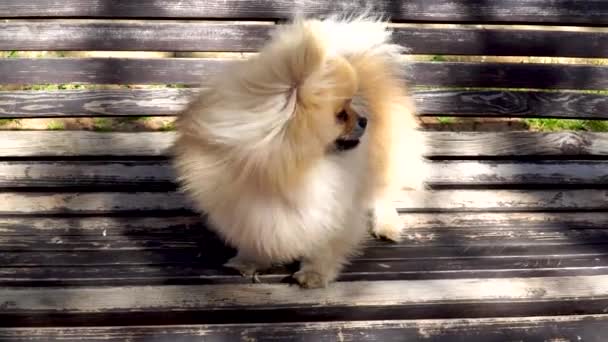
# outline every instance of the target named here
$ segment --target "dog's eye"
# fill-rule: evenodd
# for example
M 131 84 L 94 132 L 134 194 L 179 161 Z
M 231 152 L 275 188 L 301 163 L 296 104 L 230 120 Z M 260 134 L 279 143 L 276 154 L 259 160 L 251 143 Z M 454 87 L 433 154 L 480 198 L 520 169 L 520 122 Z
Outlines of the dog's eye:
M 348 119 L 348 113 L 344 110 L 343 110 L 337 114 L 336 117 L 338 121 L 342 122 L 346 122 Z

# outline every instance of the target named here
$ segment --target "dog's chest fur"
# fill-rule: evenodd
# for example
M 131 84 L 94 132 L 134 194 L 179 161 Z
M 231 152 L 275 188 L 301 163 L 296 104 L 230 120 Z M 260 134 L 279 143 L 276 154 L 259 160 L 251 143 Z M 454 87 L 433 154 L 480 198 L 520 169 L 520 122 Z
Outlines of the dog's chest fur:
M 183 180 L 198 208 L 208 214 L 212 228 L 230 244 L 242 252 L 257 258 L 270 259 L 274 262 L 286 262 L 312 254 L 321 246 L 326 245 L 329 240 L 338 239 L 345 234 L 359 235 L 361 230 L 365 230 L 365 219 L 366 211 L 361 194 L 365 186 L 364 176 L 365 170 L 364 145 L 354 150 L 330 156 L 318 163 L 306 176 L 303 182 L 296 188 L 290 190 L 286 197 L 264 195 L 256 191 L 250 191 L 246 185 L 237 183 L 221 167 L 216 170 L 209 167 L 210 161 L 200 160 L 201 156 L 191 155 L 187 163 L 188 169 Z M 208 167 L 197 168 L 196 165 L 204 165 Z M 246 178 L 240 182 L 247 182 Z

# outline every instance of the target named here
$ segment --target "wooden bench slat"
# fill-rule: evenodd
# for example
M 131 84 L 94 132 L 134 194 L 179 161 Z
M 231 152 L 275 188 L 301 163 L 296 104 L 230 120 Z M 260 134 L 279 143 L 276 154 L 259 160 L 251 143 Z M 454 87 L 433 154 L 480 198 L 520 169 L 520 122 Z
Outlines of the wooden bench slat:
M 6 58 L 0 60 L 0 84 L 55 83 L 118 84 L 149 84 L 168 83 L 205 84 L 205 78 L 217 73 L 236 60 L 231 59 L 159 58 L 155 59 L 119 58 L 52 58 L 48 59 Z M 417 62 L 406 64 L 407 76 L 413 85 L 421 86 L 515 88 L 584 89 L 608 89 L 608 67 L 593 65 L 572 65 L 516 63 Z
M 172 190 L 176 189 L 174 170 L 168 161 L 109 161 L 50 161 L 32 162 L 14 161 L 0 162 L 0 188 L 12 188 L 16 189 L 57 187 L 62 188 L 82 188 L 88 191 L 105 189 L 109 187 L 135 190 L 140 189 Z M 556 161 L 538 162 L 442 161 L 429 162 L 429 172 L 425 180 L 430 188 L 455 187 L 467 187 L 502 186 L 517 187 L 544 186 L 568 187 L 577 186 L 608 186 L 608 163 L 604 161 Z
M 425 132 L 429 147 L 427 155 L 433 157 L 489 157 L 494 156 L 511 157 L 534 156 L 539 157 L 572 156 L 608 156 L 608 133 L 572 132 L 537 132 L 517 131 L 515 132 Z M 3 131 L 2 136 L 2 144 L 0 144 L 0 158 L 15 157 L 81 157 L 85 156 L 110 157 L 167 157 L 176 134 L 172 132 L 108 133 L 77 131 Z
M 134 116 L 148 115 L 153 116 L 178 115 L 198 91 L 195 89 L 166 89 L 111 90 L 26 91 L 0 91 L 0 117 L 13 118 L 103 116 Z M 505 91 L 495 90 L 415 90 L 413 94 L 418 114 L 424 116 L 440 115 L 486 117 L 543 117 L 608 119 L 608 95 L 592 94 L 577 92 Z
M 458 257 L 512 257 L 564 255 L 575 256 L 604 255 L 603 246 L 608 244 L 608 233 L 607 229 L 589 228 L 578 228 L 567 226 L 558 228 L 544 227 L 519 227 L 497 228 L 488 227 L 462 228 L 448 227 L 422 230 L 407 226 L 403 233 L 403 242 L 387 244 L 373 240 L 366 241 L 368 246 L 363 255 L 354 259 L 389 259 L 393 260 Z M 215 235 L 211 234 L 203 224 L 198 224 L 196 232 L 173 231 L 162 234 L 145 234 L 125 236 L 113 235 L 69 235 L 65 233 L 55 235 L 29 236 L 3 236 L 0 240 L 0 247 L 4 256 L 2 265 L 8 266 L 10 262 L 30 266 L 43 266 L 51 264 L 51 260 L 44 261 L 45 254 L 66 253 L 65 257 L 57 257 L 53 259 L 63 265 L 73 265 L 86 260 L 92 264 L 145 264 L 159 262 L 153 256 L 163 256 L 162 260 L 166 263 L 189 261 L 197 263 L 206 262 L 206 258 L 215 258 L 212 253 L 222 256 L 230 253 Z M 100 259 L 88 255 L 103 254 L 120 252 L 125 254 L 113 254 Z M 25 252 L 34 254 L 29 258 L 24 258 Z M 172 254 L 176 250 L 185 255 Z M 18 253 L 10 257 L 9 252 Z
M 226 262 L 228 258 L 216 260 L 217 265 L 213 266 L 182 262 L 171 263 L 163 258 L 165 254 L 158 253 L 153 258 L 149 252 L 139 252 L 145 261 L 141 260 L 139 265 L 126 262 L 118 265 L 83 263 L 84 258 L 78 259 L 74 258 L 68 259 L 82 262 L 72 266 L 38 265 L 17 265 L 9 259 L 18 257 L 38 263 L 45 258 L 41 255 L 31 256 L 29 252 L 21 256 L 11 253 L 1 258 L 10 260 L 0 270 L 0 286 L 110 286 L 180 284 L 242 284 L 251 283 L 252 279 L 243 277 L 234 271 L 221 268 L 218 262 Z M 352 261 L 341 274 L 338 281 L 424 280 L 429 279 L 450 279 L 514 277 L 523 278 L 549 276 L 575 276 L 608 275 L 608 255 L 593 255 L 591 256 L 526 257 L 488 258 L 461 258 L 454 256 L 442 259 Z M 284 268 L 277 267 L 260 275 L 259 280 L 263 283 L 277 283 L 286 282 L 291 273 Z M 79 256 L 98 257 L 102 260 L 108 260 L 110 256 L 106 253 L 83 253 Z M 56 259 L 65 258 L 67 253 L 48 253 L 49 264 Z M 114 252 L 120 257 L 125 252 Z M 187 256 L 192 251 L 186 251 Z
M 593 314 L 601 313 L 608 299 L 608 275 L 530 278 L 464 279 L 446 279 L 409 281 L 339 282 L 326 289 L 303 291 L 296 286 L 267 284 L 228 284 L 221 286 L 204 285 L 190 286 L 139 286 L 71 288 L 8 288 L 0 293 L 0 302 L 6 303 L 0 314 L 0 324 L 4 326 L 31 324 L 66 324 L 85 323 L 89 325 L 108 324 L 121 321 L 137 324 L 142 322 L 172 324 L 176 322 L 187 324 L 187 317 L 195 316 L 198 322 L 222 321 L 227 323 L 231 321 L 301 321 L 313 315 L 318 319 L 340 319 L 439 318 L 504 316 L 516 312 L 520 315 Z
M 205 232 L 201 230 L 201 218 L 196 214 L 170 216 L 163 213 L 152 214 L 141 217 L 115 217 L 111 216 L 97 217 L 69 217 L 65 218 L 49 217 L 30 217 L 26 216 L 10 217 L 0 217 L 0 233 L 7 238 L 11 237 L 36 236 L 50 241 L 53 237 L 72 236 L 97 237 L 99 238 L 115 236 L 122 237 L 148 235 L 175 235 L 180 236 L 187 235 L 196 236 Z M 452 229 L 476 229 L 491 228 L 507 231 L 533 229 L 548 229 L 552 231 L 582 229 L 603 229 L 608 227 L 608 215 L 602 212 L 573 213 L 563 212 L 553 213 L 549 212 L 537 213 L 487 213 L 463 212 L 461 213 L 406 213 L 401 216 L 405 226 L 412 230 L 408 234 L 429 232 L 433 233 L 442 229 L 446 230 L 445 235 Z M 438 239 L 427 241 L 421 237 L 416 243 L 429 243 Z
M 201 337 L 226 341 L 237 340 L 255 341 L 278 340 L 287 342 L 304 340 L 352 342 L 362 340 L 390 342 L 432 339 L 439 342 L 450 342 L 460 339 L 473 342 L 483 342 L 495 340 L 552 340 L 600 342 L 608 335 L 608 315 L 597 315 L 496 318 L 416 320 L 310 322 L 298 323 L 197 325 L 175 326 L 87 327 L 33 328 L 0 328 L 0 339 L 7 342 L 30 341 L 78 341 L 101 338 L 109 342 L 130 340 L 161 341 L 176 340 L 186 342 L 200 342 Z
M 532 191 L 516 190 L 443 190 L 428 192 L 404 192 L 394 204 L 403 212 L 448 211 L 535 211 L 558 210 L 608 210 L 608 197 L 605 190 L 536 190 Z M 111 193 L 113 192 L 95 193 L 72 192 L 66 193 L 26 193 L 4 192 L 0 194 L 0 214 L 97 214 L 119 212 L 178 211 L 189 210 L 190 206 L 184 196 L 175 192 Z
M 4 0 L 0 8 L 0 17 L 113 17 L 136 18 L 208 18 L 279 19 L 289 17 L 296 12 L 308 14 L 322 14 L 332 11 L 342 12 L 345 8 L 344 4 L 317 0 L 311 1 L 277 0 L 271 1 L 247 0 L 189 0 L 177 2 L 165 0 L 157 0 L 152 3 L 145 0 L 133 0 L 126 2 L 107 0 L 38 0 L 35 5 L 25 3 L 19 0 Z M 499 1 L 465 0 L 448 1 L 444 0 L 413 0 L 398 3 L 390 0 L 373 1 L 374 9 L 390 15 L 392 19 L 408 21 L 463 22 L 533 22 L 571 24 L 589 24 L 600 25 L 608 23 L 608 7 L 601 1 L 575 0 L 564 0 L 554 3 L 537 0 L 503 0 Z M 359 0 L 349 3 L 348 9 L 369 5 L 369 2 Z
M 218 51 L 251 52 L 257 51 L 267 40 L 274 25 L 199 22 L 146 21 L 67 20 L 9 20 L 0 23 L 0 50 L 60 50 L 189 51 Z M 393 37 L 395 42 L 409 49 L 408 53 L 417 54 L 540 56 L 599 58 L 608 56 L 608 32 L 538 30 L 494 28 L 437 28 L 395 27 Z
M 273 25 L 263 24 L 249 24 L 223 23 L 148 21 L 66 20 L 52 20 L 48 21 L 32 20 L 8 20 L 0 23 L 0 50 L 75 50 L 146 51 L 221 51 L 252 52 L 258 50 L 267 40 Z

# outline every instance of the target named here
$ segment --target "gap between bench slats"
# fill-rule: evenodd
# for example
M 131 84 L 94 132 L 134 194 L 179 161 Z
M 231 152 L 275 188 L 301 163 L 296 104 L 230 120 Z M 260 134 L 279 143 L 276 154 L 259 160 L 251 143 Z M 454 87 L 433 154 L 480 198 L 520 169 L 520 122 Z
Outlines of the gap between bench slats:
M 4 0 L 0 8 L 0 17 L 113 17 L 136 18 L 208 18 L 279 19 L 291 17 L 296 12 L 315 15 L 355 8 L 365 8 L 370 2 L 361 0 L 349 1 L 347 5 L 343 2 L 286 0 L 260 1 L 256 0 L 186 0 L 177 2 L 165 0 L 151 2 L 144 0 L 133 0 L 126 2 L 107 0 L 66 0 L 59 2 L 52 0 L 37 1 L 36 7 L 19 0 Z M 603 25 L 608 24 L 608 9 L 602 1 L 576 0 L 563 0 L 555 3 L 538 0 L 502 0 L 498 1 L 476 0 L 412 0 L 405 2 L 397 2 L 393 0 L 379 0 L 373 2 L 373 13 L 379 12 L 395 20 L 408 21 L 453 22 L 486 22 L 584 24 Z
M 608 275 L 592 276 L 527 278 L 465 279 L 447 279 L 410 281 L 338 282 L 325 289 L 303 291 L 296 286 L 267 284 L 228 284 L 221 286 L 200 285 L 196 286 L 144 286 L 65 288 L 10 288 L 0 292 L 0 302 L 5 304 L 0 314 L 0 326 L 60 324 L 84 324 L 88 325 L 111 324 L 166 324 L 202 322 L 243 322 L 323 320 L 408 319 L 507 316 L 590 314 L 601 314 L 608 301 Z
M 486 117 L 546 117 L 587 119 L 608 119 L 608 96 L 604 95 L 564 91 L 560 92 L 491 90 L 415 90 L 413 94 L 418 114 L 424 116 L 440 115 Z M 45 91 L 0 91 L 0 117 L 13 118 L 104 116 L 134 116 L 148 115 L 153 116 L 178 115 L 198 92 L 198 89 L 170 89 L 165 89 Z
M 51 161 L 29 162 L 12 161 L 0 162 L 0 188 L 10 188 L 19 189 L 52 187 L 61 188 L 78 188 L 89 191 L 123 188 L 140 189 L 164 191 L 176 189 L 174 169 L 168 161 L 109 161 Z M 512 186 L 553 186 L 574 187 L 589 186 L 596 187 L 608 185 L 608 162 L 600 161 L 553 161 L 539 162 L 479 161 L 429 161 L 429 172 L 425 181 L 431 188 L 455 187 Z
M 81 50 L 166 51 L 219 51 L 252 52 L 259 50 L 267 40 L 274 25 L 255 24 L 148 21 L 67 20 L 63 19 L 50 21 L 30 20 L 10 20 L 0 23 L 0 50 Z M 467 28 L 429 28 L 395 27 L 393 37 L 394 42 L 408 48 L 408 53 L 419 54 L 538 56 L 595 58 L 608 57 L 608 32 L 531 30 L 527 29 L 510 29 L 488 27 L 483 29 Z
M 203 338 L 221 341 L 243 340 L 248 341 L 268 340 L 287 341 L 336 341 L 345 342 L 366 340 L 370 341 L 397 342 L 429 339 L 439 342 L 451 342 L 462 339 L 473 342 L 481 342 L 505 340 L 538 340 L 603 342 L 608 333 L 608 315 L 596 315 L 501 318 L 415 320 L 373 321 L 347 322 L 343 321 L 329 322 L 313 322 L 273 324 L 246 324 L 167 326 L 98 327 L 62 328 L 8 328 L 0 329 L 0 339 L 7 342 L 14 341 L 81 341 L 103 337 L 105 342 L 143 340 L 151 342 L 177 340 L 181 342 L 199 342 Z
M 230 59 L 161 58 L 157 59 L 93 58 L 62 58 L 46 59 L 6 58 L 0 60 L 0 84 L 56 83 L 121 84 L 146 84 L 171 83 L 204 84 L 205 78 L 218 73 L 224 68 L 237 60 Z M 408 79 L 416 86 L 526 88 L 575 89 L 608 89 L 608 67 L 588 65 L 571 65 L 511 63 L 417 62 L 406 65 Z
M 588 157 L 608 155 L 608 133 L 572 132 L 535 132 L 519 131 L 517 132 L 425 132 L 428 148 L 427 157 L 490 157 L 494 156 L 507 157 L 522 157 L 526 156 L 545 157 Z M 167 157 L 170 152 L 170 148 L 175 139 L 175 132 L 138 132 L 108 133 L 77 131 L 3 131 L 1 137 L 0 158 L 31 157 L 39 158 L 52 157 L 125 157 Z

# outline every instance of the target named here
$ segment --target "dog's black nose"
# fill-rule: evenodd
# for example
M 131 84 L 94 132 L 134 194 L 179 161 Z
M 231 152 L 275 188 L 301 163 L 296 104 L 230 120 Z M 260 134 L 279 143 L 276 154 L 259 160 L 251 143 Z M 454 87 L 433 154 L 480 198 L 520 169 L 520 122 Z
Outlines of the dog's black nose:
M 362 128 L 366 128 L 368 120 L 364 117 L 360 117 L 358 120 L 358 125 Z

